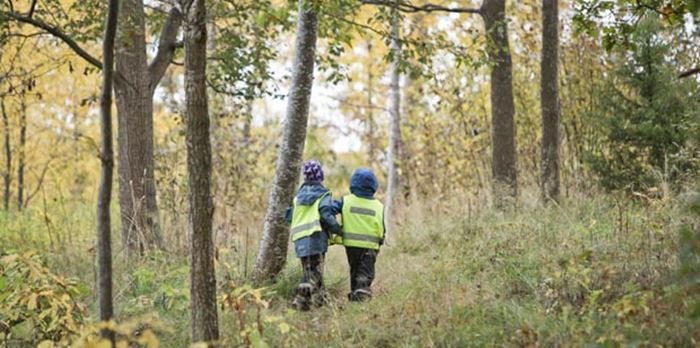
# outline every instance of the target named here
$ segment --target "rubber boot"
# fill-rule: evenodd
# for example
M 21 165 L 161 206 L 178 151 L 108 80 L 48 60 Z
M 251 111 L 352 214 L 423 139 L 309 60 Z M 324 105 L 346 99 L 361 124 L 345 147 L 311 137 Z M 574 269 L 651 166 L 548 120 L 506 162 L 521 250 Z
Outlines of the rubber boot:
M 293 300 L 292 304 L 294 308 L 300 311 L 309 311 L 311 303 L 311 296 L 314 288 L 312 284 L 305 282 L 300 284 L 297 289 L 297 293 L 294 300 Z
M 371 290 L 367 289 L 356 289 L 356 290 L 348 294 L 348 299 L 351 301 L 356 302 L 360 302 L 369 300 L 372 298 L 372 294 Z

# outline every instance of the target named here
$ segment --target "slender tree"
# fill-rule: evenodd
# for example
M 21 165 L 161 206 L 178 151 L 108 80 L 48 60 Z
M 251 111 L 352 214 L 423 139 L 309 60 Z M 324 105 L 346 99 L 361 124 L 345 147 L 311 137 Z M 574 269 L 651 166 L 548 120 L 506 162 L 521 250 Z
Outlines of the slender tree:
M 400 65 L 401 48 L 400 43 L 400 16 L 397 8 L 392 8 L 391 13 L 391 34 L 390 45 L 392 60 L 390 70 L 390 131 L 388 157 L 388 174 L 387 195 L 385 201 L 387 216 L 392 216 L 392 211 L 396 198 L 396 193 L 399 183 L 401 147 L 401 114 Z
M 5 162 L 5 168 L 3 174 L 4 187 L 3 194 L 3 206 L 4 210 L 9 210 L 12 169 L 12 154 L 11 147 L 9 118 L 8 117 L 5 106 L 4 99 L 0 99 L 0 111 L 2 114 L 4 140 Z
M 219 336 L 216 300 L 216 281 L 214 263 L 214 249 L 212 237 L 212 220 L 214 208 L 211 193 L 212 159 L 210 137 L 210 125 L 207 96 L 206 75 L 207 28 L 206 23 L 206 0 L 183 0 L 183 7 L 185 18 L 185 57 L 186 137 L 188 180 L 189 191 L 188 196 L 189 208 L 188 223 L 190 262 L 190 282 L 192 337 L 192 342 L 212 342 L 218 340 Z
M 26 147 L 27 115 L 26 106 L 23 95 L 20 104 L 20 126 L 19 131 L 18 154 L 17 183 L 17 209 L 21 211 L 23 208 L 25 185 L 25 181 L 26 153 L 25 149 Z
M 508 199 L 515 199 L 517 194 L 516 153 L 512 75 L 512 65 L 508 39 L 508 32 L 505 11 L 505 0 L 484 0 L 480 11 L 484 20 L 486 33 L 488 38 L 492 63 L 490 91 L 492 114 L 492 168 L 494 196 L 497 205 L 501 205 Z
M 111 320 L 113 316 L 112 277 L 111 234 L 111 226 L 110 211 L 114 161 L 112 139 L 112 121 L 111 117 L 114 53 L 119 7 L 119 0 L 109 0 L 109 4 L 105 27 L 103 42 L 103 56 L 104 68 L 102 72 L 102 85 L 100 103 L 101 140 L 101 175 L 97 203 L 97 290 L 100 321 L 105 322 Z M 104 337 L 114 341 L 114 332 L 106 329 L 101 331 Z
M 513 90 L 512 65 L 508 37 L 508 30 L 505 12 L 506 0 L 484 0 L 480 9 L 461 7 L 446 7 L 438 4 L 426 3 L 417 5 L 401 0 L 361 0 L 361 4 L 369 4 L 389 7 L 393 10 L 409 13 L 426 13 L 439 12 L 477 14 L 481 15 L 484 21 L 491 61 L 491 75 L 492 137 L 492 166 L 493 188 L 496 204 L 500 206 L 508 200 L 514 200 L 517 196 L 518 189 L 517 180 Z M 393 178 L 390 173 L 389 186 L 391 187 Z M 394 193 L 390 191 L 390 196 Z
M 256 279 L 261 280 L 274 278 L 281 271 L 285 264 L 289 235 L 289 229 L 285 220 L 285 210 L 291 203 L 295 188 L 299 180 L 300 170 L 307 129 L 310 96 L 313 82 L 313 75 L 318 25 L 318 20 L 314 2 L 309 0 L 298 0 L 297 32 L 292 83 L 289 93 L 282 143 L 279 149 L 275 175 L 272 188 L 268 198 L 268 206 L 264 224 L 263 236 L 256 262 L 255 275 Z
M 367 42 L 368 62 L 367 71 L 367 124 L 368 162 L 370 165 L 374 163 L 375 159 L 375 129 L 373 95 L 373 82 L 374 78 L 373 71 L 373 66 L 372 43 L 369 39 Z
M 559 23 L 558 14 L 558 0 L 543 0 L 542 7 L 543 18 L 542 35 L 541 80 L 541 106 L 542 132 L 540 180 L 542 198 L 559 202 L 560 196 L 560 110 L 558 76 L 558 67 L 559 63 L 558 56 L 559 40 L 558 27 Z

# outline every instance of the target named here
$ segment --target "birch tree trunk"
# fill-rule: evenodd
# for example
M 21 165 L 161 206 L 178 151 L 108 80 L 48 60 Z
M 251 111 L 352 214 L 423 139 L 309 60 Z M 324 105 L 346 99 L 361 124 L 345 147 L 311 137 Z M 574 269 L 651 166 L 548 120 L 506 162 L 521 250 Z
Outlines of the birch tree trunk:
M 396 198 L 396 192 L 399 184 L 401 140 L 401 136 L 400 127 L 401 123 L 400 104 L 401 97 L 400 84 L 400 60 L 401 50 L 399 38 L 400 32 L 400 17 L 397 9 L 392 9 L 391 37 L 390 48 L 392 50 L 393 58 L 390 69 L 390 131 L 388 155 L 388 172 L 387 195 L 385 199 L 386 212 L 386 216 L 390 218 L 392 216 L 393 208 Z
M 97 292 L 100 322 L 107 322 L 113 318 L 112 275 L 111 232 L 111 224 L 110 211 L 114 160 L 112 138 L 112 117 L 111 119 L 113 70 L 114 60 L 114 49 L 118 18 L 119 0 L 109 0 L 108 11 L 103 40 L 103 56 L 102 85 L 100 103 L 101 149 L 101 175 L 97 203 L 97 227 L 96 231 L 97 247 Z M 111 330 L 103 329 L 101 335 L 114 343 L 114 334 Z
M 286 259 L 289 235 L 289 229 L 285 220 L 285 211 L 292 201 L 295 188 L 299 180 L 300 170 L 306 136 L 310 97 L 312 87 L 318 23 L 318 18 L 311 1 L 298 0 L 298 6 L 299 10 L 293 74 L 291 87 L 289 93 L 282 143 L 279 149 L 275 175 L 272 188 L 268 198 L 268 206 L 264 224 L 264 230 L 259 252 L 256 261 L 255 274 L 256 280 L 272 279 L 277 276 L 284 266 Z
M 119 196 L 122 225 L 122 244 L 130 250 L 143 250 L 162 247 L 162 239 L 159 222 L 154 171 L 153 95 L 157 85 L 171 61 L 174 51 L 176 38 L 181 22 L 181 16 L 178 10 L 173 9 L 166 20 L 161 33 L 158 52 L 149 66 L 147 60 L 145 30 L 145 17 L 143 0 L 121 0 L 120 33 L 117 39 L 116 70 L 121 79 L 115 80 L 115 92 L 118 115 L 118 154 Z
M 25 184 L 24 182 L 26 162 L 26 153 L 25 149 L 26 145 L 27 117 L 26 106 L 22 98 L 20 109 L 20 130 L 18 148 L 18 157 L 17 180 L 17 210 L 22 211 L 24 204 L 24 192 Z
M 214 263 L 214 247 L 212 239 L 212 221 L 214 209 L 211 190 L 212 161 L 206 80 L 207 37 L 205 0 L 186 1 L 189 8 L 185 7 L 185 80 L 186 102 L 186 136 L 188 179 L 188 198 L 189 206 L 188 223 L 190 263 L 190 279 L 192 342 L 212 342 L 218 340 L 219 336 L 216 300 L 216 281 Z
M 507 23 L 505 15 L 505 0 L 484 0 L 481 10 L 492 56 L 491 85 L 490 95 L 492 112 L 492 160 L 493 192 L 496 205 L 500 206 L 509 201 L 515 200 L 517 196 L 516 150 L 514 116 L 514 107 L 512 85 L 512 65 L 508 39 Z
M 372 165 L 375 161 L 375 152 L 376 154 L 375 145 L 374 115 L 373 94 L 373 82 L 374 78 L 373 73 L 373 66 L 372 43 L 370 39 L 367 42 L 368 59 L 367 74 L 367 123 L 368 163 L 371 169 Z
M 553 200 L 559 203 L 560 195 L 560 107 L 558 77 L 558 55 L 559 37 L 558 0 L 543 0 L 542 9 L 543 16 L 542 37 L 541 82 L 541 107 L 542 127 L 541 162 L 540 171 L 541 179 L 541 193 L 544 200 Z
M 4 132 L 4 140 L 5 162 L 5 169 L 3 175 L 4 186 L 3 195 L 3 207 L 5 211 L 9 210 L 9 206 L 11 189 L 12 163 L 12 156 L 10 134 L 10 130 L 9 119 L 5 107 L 4 100 L 0 100 L 0 110 L 2 113 L 2 117 Z

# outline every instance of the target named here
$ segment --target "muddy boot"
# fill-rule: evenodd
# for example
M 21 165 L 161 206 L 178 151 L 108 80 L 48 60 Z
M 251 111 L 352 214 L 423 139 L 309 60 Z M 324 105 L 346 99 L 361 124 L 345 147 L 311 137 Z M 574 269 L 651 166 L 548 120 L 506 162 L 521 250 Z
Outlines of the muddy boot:
M 367 289 L 357 289 L 349 294 L 348 293 L 348 298 L 350 301 L 357 302 L 361 302 L 369 300 L 372 298 L 372 294 L 371 290 Z
M 292 304 L 294 308 L 300 311 L 306 311 L 310 310 L 311 301 L 310 301 L 313 290 L 313 285 L 309 283 L 301 283 L 297 289 L 297 293 L 294 300 L 293 300 Z
M 301 296 L 297 295 L 294 299 L 292 303 L 292 305 L 296 310 L 301 311 L 309 311 L 310 307 L 309 300 Z

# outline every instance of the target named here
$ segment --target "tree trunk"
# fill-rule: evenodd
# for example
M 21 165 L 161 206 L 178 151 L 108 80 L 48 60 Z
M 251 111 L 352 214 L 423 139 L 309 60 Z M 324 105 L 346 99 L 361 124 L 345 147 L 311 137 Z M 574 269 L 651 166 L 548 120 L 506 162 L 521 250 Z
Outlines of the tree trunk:
M 20 212 L 23 208 L 24 204 L 24 181 L 26 162 L 26 152 L 25 150 L 26 144 L 27 117 L 26 106 L 23 99 L 21 102 L 20 123 L 20 130 L 18 148 L 18 158 L 17 181 L 17 207 Z
M 558 16 L 558 0 L 543 0 L 542 11 L 543 15 L 542 38 L 541 79 L 541 107 L 542 127 L 541 162 L 541 192 L 544 200 L 553 200 L 558 202 L 560 198 L 560 110 L 558 78 L 558 50 L 559 42 L 558 27 L 559 23 Z
M 492 58 L 491 83 L 492 135 L 492 169 L 494 198 L 497 206 L 501 206 L 509 200 L 514 201 L 517 197 L 516 146 L 515 140 L 514 107 L 512 85 L 512 65 L 509 47 L 507 25 L 505 14 L 505 0 L 484 0 L 481 10 L 490 47 L 490 54 Z
M 176 10 L 171 10 L 160 36 L 158 52 L 150 66 L 147 62 L 143 0 L 122 0 L 121 5 L 120 27 L 116 55 L 116 72 L 122 79 L 117 79 L 114 86 L 118 116 L 118 154 L 119 196 L 122 226 L 122 244 L 129 249 L 143 251 L 149 249 L 162 247 L 162 238 L 159 223 L 154 172 L 153 105 L 153 95 L 156 87 L 170 62 L 175 48 L 174 44 L 181 22 L 181 14 Z
M 387 195 L 385 199 L 386 213 L 387 218 L 392 216 L 392 211 L 396 198 L 396 193 L 399 183 L 400 168 L 399 170 L 401 147 L 401 136 L 400 127 L 401 123 L 400 104 L 401 97 L 400 84 L 400 61 L 401 49 L 399 40 L 400 30 L 399 14 L 396 9 L 392 9 L 391 37 L 390 48 L 392 51 L 393 58 L 390 69 L 390 133 L 388 155 L 388 172 Z
M 119 0 L 110 0 L 103 41 L 103 57 L 102 86 L 100 102 L 101 140 L 101 175 L 97 203 L 97 228 L 96 232 L 97 246 L 97 292 L 100 322 L 106 322 L 112 319 L 113 315 L 112 280 L 111 231 L 111 224 L 110 211 L 113 176 L 114 157 L 113 153 L 111 108 L 112 104 L 112 89 L 114 58 L 114 46 L 116 35 L 119 4 Z M 114 335 L 113 331 L 105 329 L 101 333 L 104 338 L 114 341 Z
M 371 167 L 375 160 L 375 152 L 376 154 L 375 145 L 374 115 L 373 94 L 373 82 L 374 78 L 372 68 L 373 70 L 372 42 L 368 39 L 367 46 L 368 53 L 367 80 L 367 123 L 368 163 Z
M 125 78 L 125 83 L 116 83 L 115 88 L 118 114 L 119 196 L 122 223 L 122 244 L 130 249 L 144 250 L 162 246 L 162 239 L 159 229 L 154 176 L 153 149 L 153 101 L 148 78 L 143 4 L 141 0 L 122 0 L 121 5 L 120 28 L 116 56 L 117 61 L 116 72 Z
M 9 205 L 11 190 L 12 157 L 10 137 L 10 128 L 8 116 L 5 107 L 4 100 L 0 100 L 0 110 L 2 113 L 2 117 L 4 132 L 4 139 L 5 161 L 5 170 L 3 174 L 4 187 L 3 194 L 3 207 L 5 211 L 9 210 Z
M 212 238 L 212 220 L 214 208 L 211 193 L 212 158 L 209 129 L 210 125 L 208 110 L 206 79 L 206 59 L 207 37 L 205 0 L 194 0 L 185 11 L 187 20 L 185 26 L 185 80 L 186 102 L 186 136 L 188 179 L 189 190 L 188 194 L 189 210 L 188 223 L 190 262 L 190 279 L 192 342 L 213 342 L 219 338 L 216 292 L 216 281 L 214 263 L 214 248 Z
M 299 180 L 300 170 L 306 136 L 310 97 L 312 86 L 318 24 L 317 14 L 311 7 L 311 1 L 299 0 L 298 5 L 299 10 L 293 74 L 291 87 L 289 92 L 282 144 L 279 149 L 275 176 L 268 200 L 268 207 L 265 219 L 263 235 L 256 263 L 255 276 L 257 280 L 272 279 L 281 271 L 285 264 L 289 235 L 289 229 L 285 220 L 285 210 L 291 204 L 295 188 Z

